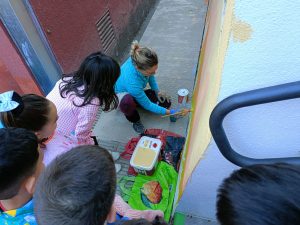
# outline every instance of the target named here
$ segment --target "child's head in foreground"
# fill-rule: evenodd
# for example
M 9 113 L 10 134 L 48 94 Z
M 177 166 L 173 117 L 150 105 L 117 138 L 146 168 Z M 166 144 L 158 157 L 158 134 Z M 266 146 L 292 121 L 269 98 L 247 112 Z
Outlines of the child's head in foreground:
M 300 166 L 285 164 L 273 164 L 269 165 L 255 165 L 242 168 L 232 173 L 229 178 L 225 179 L 219 189 L 217 204 L 217 217 L 221 225 L 269 225 L 300 224 Z
M 54 103 L 44 97 L 38 95 L 32 94 L 28 94 L 21 96 L 15 91 L 8 91 L 0 94 L 0 120 L 4 127 L 18 127 L 27 129 L 34 132 L 38 136 L 39 142 L 43 142 L 53 135 L 56 128 L 57 117 L 58 119 L 56 107 Z
M 113 203 L 116 187 L 116 178 L 114 162 L 110 154 L 104 149 L 98 146 L 87 145 L 74 148 L 68 152 L 56 158 L 44 171 L 41 175 L 37 185 L 34 197 L 35 199 L 35 214 L 39 225 L 61 224 L 68 225 L 103 225 Z
M 7 200 L 15 197 L 18 198 L 18 205 L 24 199 L 31 198 L 34 190 L 36 180 L 43 167 L 42 158 L 43 160 L 43 154 L 39 148 L 37 137 L 33 132 L 22 128 L 4 128 L 0 130 L 0 200 Z

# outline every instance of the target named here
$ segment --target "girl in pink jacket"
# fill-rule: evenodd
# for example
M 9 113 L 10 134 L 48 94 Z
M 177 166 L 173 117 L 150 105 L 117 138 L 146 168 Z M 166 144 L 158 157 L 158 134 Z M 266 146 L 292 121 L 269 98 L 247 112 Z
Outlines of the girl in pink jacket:
M 114 85 L 120 74 L 120 69 L 119 65 L 114 59 L 99 52 L 95 52 L 86 57 L 76 72 L 72 74 L 64 75 L 56 84 L 52 91 L 46 97 L 53 102 L 57 108 L 58 116 L 57 127 L 56 132 L 51 141 L 47 144 L 45 153 L 44 162 L 46 165 L 59 155 L 69 150 L 73 147 L 80 145 L 95 144 L 92 133 L 92 129 L 96 122 L 98 117 L 102 111 L 109 111 L 117 108 L 118 104 L 118 99 L 114 91 Z M 118 153 L 114 153 L 112 157 L 116 158 Z

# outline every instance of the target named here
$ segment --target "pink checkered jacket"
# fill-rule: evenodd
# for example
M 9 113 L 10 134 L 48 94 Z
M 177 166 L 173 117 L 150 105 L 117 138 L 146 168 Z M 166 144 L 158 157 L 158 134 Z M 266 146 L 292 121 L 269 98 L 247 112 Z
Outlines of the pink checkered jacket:
M 96 122 L 98 117 L 102 111 L 99 105 L 99 99 L 97 98 L 93 99 L 91 104 L 82 107 L 78 107 L 73 104 L 79 105 L 83 102 L 82 98 L 75 96 L 75 94 L 69 93 L 66 98 L 62 98 L 59 91 L 59 86 L 62 81 L 60 79 L 56 84 L 51 92 L 47 95 L 47 99 L 51 100 L 57 108 L 58 117 L 57 126 L 55 133 L 51 141 L 48 142 L 46 146 L 44 158 L 44 162 L 46 165 L 51 162 L 54 158 L 63 153 L 78 145 L 95 144 L 91 137 L 92 133 L 92 129 Z

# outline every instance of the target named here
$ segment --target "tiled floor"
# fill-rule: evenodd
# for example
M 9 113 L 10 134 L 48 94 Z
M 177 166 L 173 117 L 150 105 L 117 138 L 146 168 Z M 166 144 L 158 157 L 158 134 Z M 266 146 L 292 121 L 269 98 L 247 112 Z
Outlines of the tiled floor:
M 99 138 L 99 145 L 104 148 L 108 150 L 121 153 L 124 151 L 126 143 L 119 142 L 115 141 L 110 141 L 100 140 Z M 129 175 L 127 173 L 129 165 L 129 161 L 124 159 L 120 157 L 115 163 L 121 164 L 122 168 L 120 169 L 122 170 L 117 173 L 117 179 L 119 180 L 121 177 Z M 117 192 L 120 194 L 120 191 L 118 186 Z

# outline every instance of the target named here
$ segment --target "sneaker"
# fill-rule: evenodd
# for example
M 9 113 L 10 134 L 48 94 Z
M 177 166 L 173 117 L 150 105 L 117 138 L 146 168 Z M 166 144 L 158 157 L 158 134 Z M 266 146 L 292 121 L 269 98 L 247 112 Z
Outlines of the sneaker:
M 133 128 L 137 133 L 142 134 L 145 132 L 145 128 L 143 124 L 142 124 L 140 120 L 134 123 L 133 124 Z
M 120 172 L 121 168 L 121 164 L 115 164 L 115 169 L 116 173 Z
M 118 160 L 120 156 L 120 153 L 118 152 L 108 151 L 111 155 L 114 161 Z

